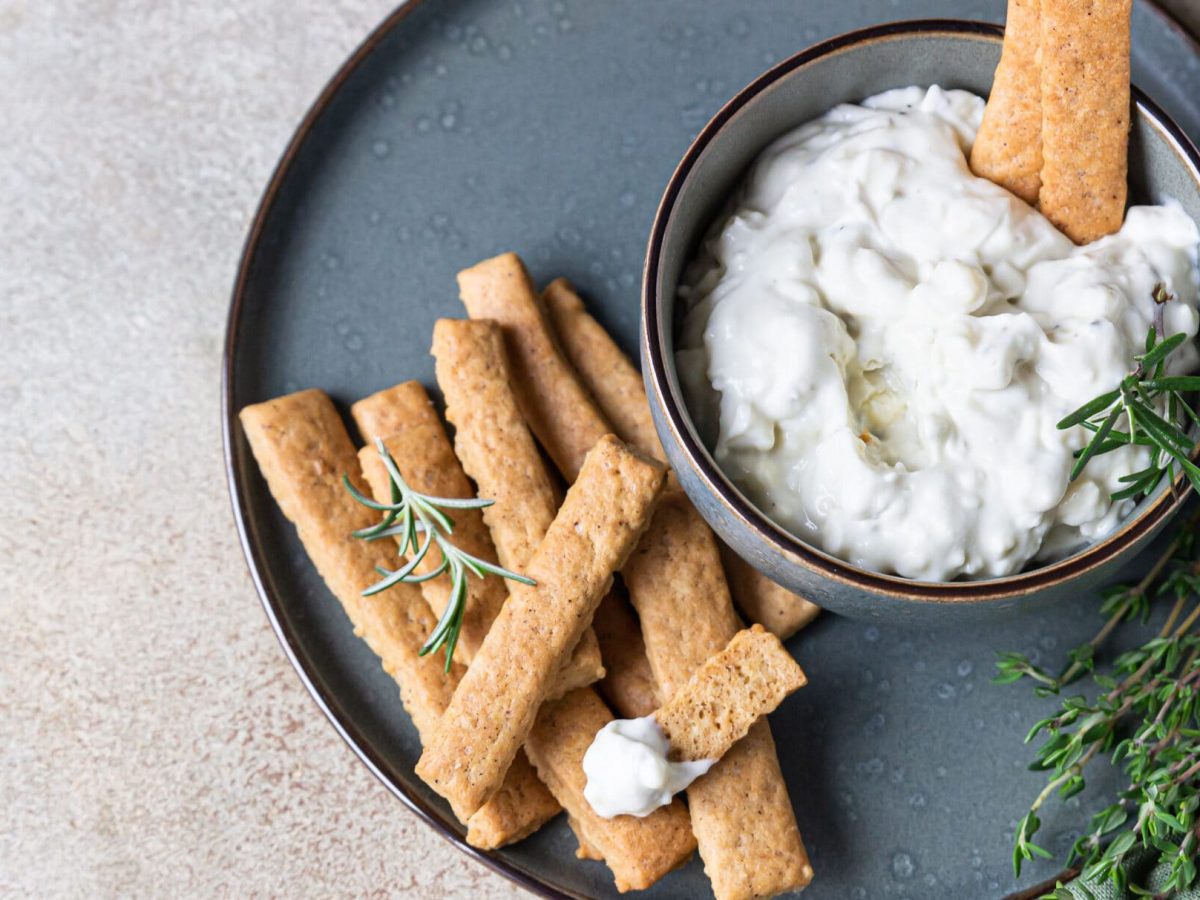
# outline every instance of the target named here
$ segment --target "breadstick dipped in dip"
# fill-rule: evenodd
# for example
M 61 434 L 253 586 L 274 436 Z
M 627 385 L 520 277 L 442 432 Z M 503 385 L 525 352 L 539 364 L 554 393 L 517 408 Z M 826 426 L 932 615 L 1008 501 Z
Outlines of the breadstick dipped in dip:
M 1124 216 L 1127 191 L 1127 159 L 1130 118 L 1130 24 L 1131 0 L 1041 0 L 1041 32 L 1042 171 L 1039 206 L 1043 214 L 1077 244 L 1085 244 L 1120 230 Z
M 645 717 L 613 721 L 600 730 L 582 763 L 588 779 L 586 797 L 601 816 L 645 815 L 670 801 L 672 795 L 703 775 L 739 741 L 759 718 L 775 710 L 787 696 L 807 683 L 803 672 L 774 635 L 757 625 L 738 633 L 723 650 L 706 661 L 665 705 Z
M 771 895 L 804 887 L 813 878 L 766 722 L 758 722 L 709 775 L 689 789 L 689 809 L 700 852 L 718 900 Z M 682 495 L 665 497 L 641 545 L 622 572 L 641 621 L 648 656 L 661 690 L 667 698 L 713 653 L 724 647 L 740 627 L 723 576 L 715 538 Z M 460 294 L 472 318 L 497 319 L 503 326 L 531 427 L 544 446 L 558 448 L 551 455 L 569 480 L 588 439 L 611 430 L 558 346 L 523 264 L 510 252 L 459 273 Z M 684 568 L 676 550 L 690 556 Z
M 1042 159 L 1041 24 L 1039 10 L 1042 0 L 1009 0 L 1002 53 L 980 127 L 970 154 L 970 167 L 976 174 L 1004 187 L 1031 205 L 1037 203 L 1041 181 Z
M 618 436 L 663 461 L 667 459 L 654 426 L 641 375 L 605 329 L 586 309 L 582 300 L 567 280 L 560 278 L 550 283 L 543 292 L 542 299 L 559 344 L 584 385 L 593 396 L 600 411 L 613 425 Z M 776 584 L 728 548 L 721 546 L 721 557 L 735 603 L 745 616 L 769 629 L 782 639 L 786 639 L 812 621 L 821 610 L 818 606 Z

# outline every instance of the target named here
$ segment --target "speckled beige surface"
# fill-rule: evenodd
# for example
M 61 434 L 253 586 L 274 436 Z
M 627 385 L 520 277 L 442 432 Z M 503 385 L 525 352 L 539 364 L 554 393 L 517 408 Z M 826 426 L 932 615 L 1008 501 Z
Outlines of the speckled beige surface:
M 256 0 L 225 4 L 140 0 L 0 0 L 0 614 L 0 799 L 0 896 L 394 895 L 440 897 L 517 897 L 518 891 L 441 840 L 376 782 L 319 715 L 267 628 L 236 544 L 224 486 L 218 418 L 220 343 L 236 257 L 258 195 L 296 122 L 338 63 L 391 6 L 390 0 Z M 1197 0 L 1169 3 L 1195 26 L 1200 20 Z
M 391 7 L 389 0 L 209 3 L 0 0 L 0 507 L 0 798 L 0 896 L 344 896 L 503 897 L 524 895 L 443 841 L 387 792 L 345 746 L 306 694 L 266 624 L 235 539 L 221 464 L 218 383 L 224 321 L 236 260 L 254 205 L 285 142 L 318 90 L 347 53 Z

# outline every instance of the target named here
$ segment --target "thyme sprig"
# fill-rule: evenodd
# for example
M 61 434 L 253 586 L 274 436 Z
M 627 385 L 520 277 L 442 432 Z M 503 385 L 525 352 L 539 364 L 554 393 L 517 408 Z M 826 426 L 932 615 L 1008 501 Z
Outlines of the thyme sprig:
M 1200 850 L 1200 541 L 1197 535 L 1198 512 L 1179 525 L 1167 549 L 1138 583 L 1106 590 L 1101 608 L 1106 622 L 1093 639 L 1069 652 L 1066 663 L 1057 676 L 1017 653 L 1000 653 L 995 682 L 1005 684 L 1029 678 L 1039 696 L 1063 696 L 1057 711 L 1032 725 L 1025 742 L 1042 738 L 1030 769 L 1048 772 L 1048 781 L 1016 828 L 1012 860 L 1018 876 L 1024 861 L 1053 855 L 1033 841 L 1041 825 L 1038 813 L 1056 792 L 1063 800 L 1086 790 L 1085 768 L 1099 756 L 1123 771 L 1128 784 L 1095 816 L 1071 850 L 1066 865 L 1077 863 L 1085 879 L 1111 880 L 1116 887 L 1139 895 L 1164 896 L 1197 884 L 1197 857 Z M 1097 651 L 1125 625 L 1145 624 L 1154 607 L 1170 606 L 1159 632 L 1135 649 L 1119 654 L 1103 672 L 1097 665 Z M 1145 886 L 1129 883 L 1125 863 L 1138 846 L 1153 852 L 1169 873 L 1154 895 Z M 1063 697 L 1065 689 L 1089 675 L 1093 691 Z M 1066 898 L 1072 895 L 1057 889 L 1046 897 Z
M 1089 442 L 1075 454 L 1076 460 L 1070 475 L 1071 482 L 1077 479 L 1091 460 L 1098 456 L 1131 444 L 1151 448 L 1150 464 L 1140 471 L 1126 474 L 1119 479 L 1125 486 L 1111 496 L 1114 501 L 1146 495 L 1164 479 L 1173 480 L 1176 467 L 1181 469 L 1194 487 L 1200 491 L 1200 469 L 1190 460 L 1196 443 L 1187 433 L 1189 428 L 1200 425 L 1200 415 L 1187 401 L 1184 395 L 1200 390 L 1200 376 L 1166 375 L 1167 359 L 1187 341 L 1187 335 L 1181 333 L 1164 338 L 1164 307 L 1174 298 L 1160 282 L 1153 290 L 1154 318 L 1146 338 L 1144 354 L 1135 357 L 1136 366 L 1116 388 L 1093 399 L 1062 419 L 1057 425 L 1060 430 L 1080 426 L 1093 433 Z M 1124 419 L 1124 431 L 1117 427 Z
M 371 596 L 400 583 L 420 583 L 436 578 L 448 572 L 451 580 L 449 600 L 436 625 L 418 652 L 423 656 L 445 647 L 445 670 L 449 672 L 461 630 L 468 597 L 468 572 L 480 578 L 490 574 L 529 585 L 536 584 L 532 579 L 466 552 L 451 542 L 455 521 L 444 511 L 450 509 L 481 509 L 493 505 L 493 499 L 436 497 L 417 492 L 407 484 L 382 440 L 376 439 L 376 446 L 390 481 L 391 503 L 381 503 L 366 496 L 343 474 L 343 483 L 355 501 L 384 514 L 379 524 L 352 533 L 354 537 L 368 541 L 398 538 L 398 553 L 408 561 L 396 570 L 375 567 L 383 579 L 363 591 L 363 596 Z M 436 545 L 442 561 L 432 569 L 418 574 L 417 568 Z

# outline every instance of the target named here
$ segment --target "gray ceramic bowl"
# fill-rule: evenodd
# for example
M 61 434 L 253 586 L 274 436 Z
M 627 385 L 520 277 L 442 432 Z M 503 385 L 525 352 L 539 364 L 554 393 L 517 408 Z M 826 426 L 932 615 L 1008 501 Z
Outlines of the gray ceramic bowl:
M 837 559 L 798 539 L 759 511 L 719 469 L 688 415 L 674 365 L 677 285 L 683 268 L 753 161 L 772 140 L 842 102 L 853 102 L 890 88 L 933 84 L 987 94 L 999 56 L 1001 29 L 981 23 L 939 20 L 889 24 L 838 37 L 799 53 L 758 78 L 721 109 L 692 144 L 668 184 L 652 228 L 643 282 L 642 356 L 646 383 L 659 435 L 687 493 L 717 534 L 747 560 L 778 582 L 833 611 L 861 618 L 934 622 L 969 616 L 994 616 L 1095 588 L 1153 538 L 1183 503 L 1188 489 L 1182 479 L 1145 500 L 1115 533 L 1061 561 L 1009 577 L 973 582 L 920 582 L 869 572 Z M 1135 89 L 1136 108 L 1130 146 L 1131 199 L 1137 203 L 1174 197 L 1194 219 L 1200 220 L 1200 157 L 1190 142 L 1156 105 Z

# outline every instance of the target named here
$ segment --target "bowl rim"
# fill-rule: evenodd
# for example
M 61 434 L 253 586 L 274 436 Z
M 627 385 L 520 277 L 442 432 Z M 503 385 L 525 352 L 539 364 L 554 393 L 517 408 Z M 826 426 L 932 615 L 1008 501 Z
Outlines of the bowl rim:
M 718 110 L 690 144 L 668 182 L 652 223 L 643 271 L 641 349 L 646 365 L 645 379 L 661 413 L 659 428 L 666 430 L 705 489 L 752 535 L 810 572 L 846 586 L 917 603 L 932 604 L 1003 601 L 1042 590 L 1079 577 L 1113 560 L 1126 548 L 1151 533 L 1180 509 L 1193 489 L 1182 473 L 1110 534 L 1063 559 L 1017 574 L 979 581 L 934 582 L 910 579 L 863 569 L 810 545 L 770 519 L 725 475 L 699 437 L 680 393 L 672 383 L 673 359 L 666 354 L 666 329 L 673 326 L 660 318 L 658 288 L 662 250 L 675 206 L 685 182 L 714 138 L 745 108 L 768 88 L 810 64 L 864 44 L 923 36 L 945 36 L 997 42 L 1003 37 L 1003 26 L 973 20 L 934 18 L 886 23 L 842 34 L 798 52 L 759 75 Z M 1137 112 L 1161 135 L 1200 186 L 1200 152 L 1179 126 L 1135 84 L 1130 89 Z M 1200 460 L 1200 446 L 1191 457 Z

